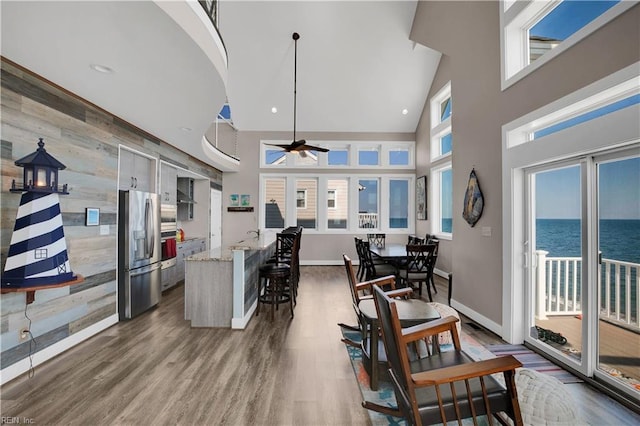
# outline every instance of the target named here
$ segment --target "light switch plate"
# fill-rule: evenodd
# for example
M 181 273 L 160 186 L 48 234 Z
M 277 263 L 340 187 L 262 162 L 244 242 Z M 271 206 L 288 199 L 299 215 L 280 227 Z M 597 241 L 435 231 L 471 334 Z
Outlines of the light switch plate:
M 109 235 L 109 225 L 100 225 L 100 235 Z
M 481 231 L 482 235 L 483 236 L 490 237 L 492 234 L 492 228 L 490 227 L 482 227 Z

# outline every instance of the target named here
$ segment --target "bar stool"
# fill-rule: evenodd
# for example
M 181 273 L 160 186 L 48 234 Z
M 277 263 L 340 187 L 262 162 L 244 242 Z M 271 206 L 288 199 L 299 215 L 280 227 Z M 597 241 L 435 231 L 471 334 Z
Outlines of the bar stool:
M 262 303 L 271 305 L 271 322 L 274 318 L 274 312 L 280 304 L 289 302 L 292 319 L 294 315 L 293 310 L 293 304 L 294 298 L 291 268 L 289 265 L 278 263 L 262 265 L 259 269 L 258 298 L 258 302 L 256 312 L 257 317 L 260 311 L 260 306 Z

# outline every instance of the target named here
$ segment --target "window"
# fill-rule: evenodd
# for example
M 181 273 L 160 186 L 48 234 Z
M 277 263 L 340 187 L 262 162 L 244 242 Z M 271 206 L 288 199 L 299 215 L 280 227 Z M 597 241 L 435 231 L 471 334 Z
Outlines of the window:
M 345 166 L 349 164 L 349 149 L 342 149 L 338 148 L 338 149 L 331 148 L 328 154 L 328 165 L 333 166 Z
M 451 155 L 453 147 L 452 130 L 451 122 L 452 114 L 452 108 L 451 85 L 449 81 L 430 101 L 431 115 L 431 157 L 432 161 Z
M 379 209 L 379 190 L 379 179 L 360 179 L 358 182 L 358 218 L 359 228 L 370 229 L 379 227 L 378 215 Z
M 347 229 L 348 225 L 349 207 L 348 209 L 349 179 L 327 179 L 327 185 L 328 189 L 327 194 L 327 229 Z
M 329 152 L 305 151 L 301 153 L 287 153 L 283 150 L 272 145 L 290 144 L 290 141 L 280 140 L 281 141 L 266 140 L 261 142 L 261 168 L 319 168 L 328 167 L 337 169 L 346 167 L 365 168 L 371 168 L 371 166 L 385 166 L 397 169 L 413 169 L 415 164 L 414 154 L 415 150 L 415 141 L 394 141 L 382 142 L 360 141 L 337 141 L 333 142 L 325 141 L 308 141 L 309 144 L 328 148 Z M 450 107 L 447 107 L 447 114 L 450 115 Z
M 40 248 L 38 249 L 34 249 L 34 259 L 46 259 L 48 256 L 48 251 L 49 250 Z
M 433 194 L 432 212 L 433 222 L 433 230 L 438 235 L 452 237 L 453 229 L 452 222 L 453 214 L 453 197 L 452 170 L 450 162 L 438 168 L 432 169 L 431 190 Z
M 408 212 L 409 204 L 409 181 L 405 179 L 391 179 L 389 182 L 389 228 L 392 229 L 398 228 L 405 229 L 408 227 L 408 220 L 409 216 Z
M 598 91 L 596 86 L 588 97 L 580 99 L 569 96 L 567 100 L 559 100 L 522 117 L 505 126 L 506 142 L 508 148 L 536 140 L 592 120 L 598 117 L 608 115 L 620 110 L 632 107 L 640 103 L 640 97 L 637 80 L 637 76 L 633 65 L 620 72 L 623 81 L 611 85 L 605 90 Z
M 529 63 L 533 62 L 550 50 L 556 48 L 560 43 L 619 2 L 620 1 L 562 1 L 539 20 L 528 30 L 529 50 Z
M 296 207 L 299 209 L 306 209 L 307 190 L 305 189 L 301 190 L 299 189 L 297 190 L 296 203 Z
M 505 89 L 544 64 L 635 5 L 637 2 L 621 1 L 579 1 L 575 0 L 555 1 L 537 1 L 515 0 L 508 9 L 501 10 L 502 80 L 502 89 Z
M 261 187 L 260 202 L 265 204 L 264 213 L 260 211 L 260 222 L 265 228 L 278 229 L 300 225 L 309 230 L 320 233 L 359 232 L 373 228 L 382 232 L 405 234 L 413 232 L 415 212 L 415 178 L 413 174 L 391 174 L 378 177 L 352 173 L 345 176 L 297 174 L 273 176 L 261 174 Z
M 265 153 L 265 163 L 271 165 L 282 165 L 286 164 L 286 152 L 282 150 L 272 149 L 268 149 Z
M 367 229 L 374 229 L 379 232 L 403 234 L 412 233 L 414 229 L 415 205 L 415 141 L 308 141 L 312 144 L 329 148 L 329 152 L 307 152 L 307 158 L 295 153 L 286 153 L 267 144 L 279 144 L 287 141 L 261 141 L 261 163 L 259 204 L 266 207 L 259 211 L 259 221 L 261 228 L 278 229 L 299 225 L 314 233 L 360 233 Z M 280 158 L 268 163 L 269 155 Z
M 389 165 L 395 166 L 399 165 L 404 166 L 408 165 L 410 160 L 409 151 L 408 149 L 394 149 L 389 151 L 389 156 L 388 161 Z
M 334 189 L 329 189 L 327 195 L 327 208 L 330 209 L 335 209 L 336 207 L 336 190 Z
M 431 153 L 432 163 L 430 188 L 431 200 L 428 204 L 432 219 L 432 232 L 442 237 L 451 238 L 453 229 L 452 223 L 453 213 L 453 194 L 452 181 L 453 175 L 451 157 L 453 150 L 452 123 L 452 106 L 451 83 L 449 82 L 430 100 L 431 116 Z
M 296 226 L 301 226 L 307 229 L 316 229 L 317 225 L 317 192 L 318 183 L 316 179 L 305 179 L 296 179 Z
M 283 178 L 269 178 L 264 180 L 263 192 L 265 196 L 265 206 L 264 213 L 265 217 L 264 226 L 267 229 L 273 228 L 277 229 L 281 229 L 285 227 L 286 206 L 286 180 Z
M 358 151 L 358 165 L 364 166 L 379 165 L 379 153 L 378 148 L 360 148 Z

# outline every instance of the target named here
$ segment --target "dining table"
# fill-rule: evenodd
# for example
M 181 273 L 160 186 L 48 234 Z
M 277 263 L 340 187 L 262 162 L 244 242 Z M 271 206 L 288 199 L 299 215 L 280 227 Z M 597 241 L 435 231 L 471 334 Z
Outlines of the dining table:
M 383 246 L 370 245 L 369 248 L 371 253 L 381 259 L 388 263 L 395 265 L 401 265 L 405 263 L 407 257 L 406 244 L 396 243 L 392 243 L 390 244 L 386 244 Z
M 377 390 L 380 377 L 379 368 L 378 331 L 378 318 L 375 303 L 372 297 L 365 299 L 361 299 L 358 307 L 365 320 L 370 326 L 371 331 L 370 335 L 369 350 L 363 349 L 364 352 L 369 354 L 368 366 L 365 359 L 365 368 L 369 374 L 371 390 Z M 439 312 L 434 308 L 432 304 L 420 299 L 399 299 L 395 301 L 400 322 L 403 328 L 412 326 L 435 320 L 440 318 Z

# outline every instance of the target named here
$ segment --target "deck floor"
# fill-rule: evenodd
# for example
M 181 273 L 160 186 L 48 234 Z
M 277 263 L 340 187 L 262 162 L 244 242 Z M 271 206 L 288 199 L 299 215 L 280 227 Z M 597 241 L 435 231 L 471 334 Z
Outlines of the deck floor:
M 600 364 L 607 371 L 613 369 L 618 371 L 625 376 L 640 381 L 640 334 L 604 320 L 599 320 L 599 358 Z M 580 359 L 580 355 L 582 351 L 582 340 L 581 336 L 582 320 L 574 316 L 549 316 L 547 320 L 536 320 L 536 325 L 560 333 L 567 338 L 567 343 L 563 345 L 548 342 L 550 345 L 576 359 Z

